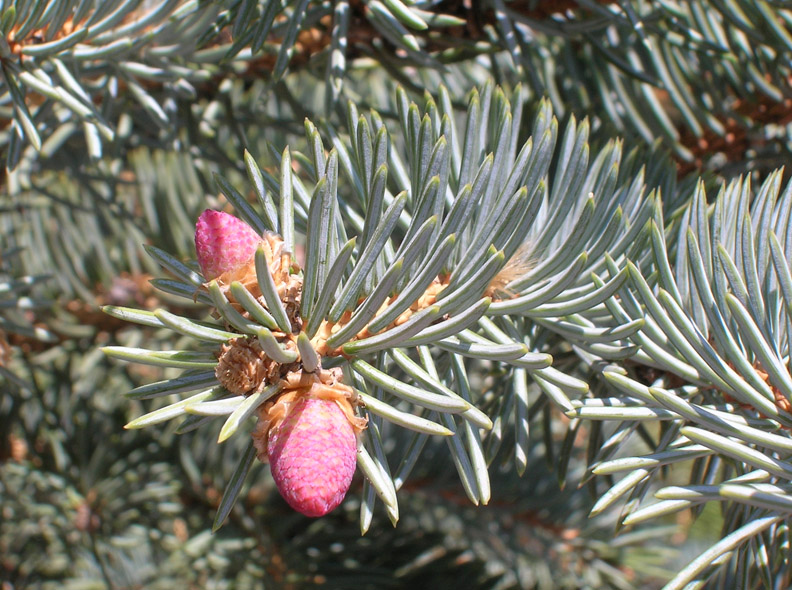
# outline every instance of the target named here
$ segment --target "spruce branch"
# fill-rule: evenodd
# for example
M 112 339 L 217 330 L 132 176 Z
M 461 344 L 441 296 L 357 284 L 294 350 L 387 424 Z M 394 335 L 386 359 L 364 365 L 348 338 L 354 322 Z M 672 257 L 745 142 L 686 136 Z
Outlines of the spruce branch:
M 240 192 L 219 176 L 216 181 L 226 197 L 243 212 L 250 225 L 226 214 L 206 211 L 199 221 L 195 238 L 203 281 L 189 267 L 157 249 L 150 251 L 183 285 L 156 283 L 191 298 L 207 293 L 216 320 L 198 323 L 161 311 L 147 313 L 110 307 L 108 313 L 152 326 L 162 326 L 209 343 L 225 340 L 213 361 L 205 344 L 194 351 L 106 347 L 104 352 L 118 359 L 196 370 L 200 376 L 215 363 L 216 385 L 186 376 L 172 380 L 173 391 L 190 396 L 131 421 L 134 429 L 185 415 L 227 416 L 218 441 L 234 435 L 257 408 L 262 420 L 290 399 L 308 395 L 337 401 L 359 434 L 358 463 L 394 523 L 398 518 L 394 472 L 382 450 L 382 420 L 420 432 L 446 436 L 463 487 L 473 503 L 488 503 L 490 493 L 485 432 L 494 424 L 476 405 L 487 399 L 469 388 L 468 362 L 494 361 L 505 370 L 505 395 L 524 390 L 526 378 L 564 412 L 589 388 L 576 374 L 576 364 L 553 368 L 553 354 L 564 338 L 602 354 L 618 357 L 643 321 L 620 322 L 605 313 L 605 303 L 624 284 L 628 269 L 616 270 L 641 243 L 644 227 L 655 206 L 640 179 L 620 180 L 621 145 L 611 142 L 589 163 L 588 125 L 571 120 L 557 149 L 557 123 L 547 102 L 540 103 L 529 139 L 519 146 L 523 99 L 519 87 L 510 98 L 499 88 L 489 85 L 470 94 L 466 126 L 456 133 L 448 101 L 428 99 L 423 112 L 400 91 L 396 95 L 404 144 L 393 144 L 377 113 L 362 118 L 350 104 L 350 139 L 333 134 L 333 149 L 327 151 L 313 124 L 305 124 L 313 156 L 314 189 L 293 172 L 290 149 L 281 154 L 279 179 L 269 179 L 249 156 L 245 162 L 264 214 L 249 205 Z M 305 260 L 297 262 L 293 228 L 304 228 Z M 373 496 L 366 496 L 363 529 L 370 520 Z M 410 449 L 402 464 L 414 465 L 418 455 Z M 158 396 L 168 393 L 167 382 L 150 390 Z M 525 458 L 525 437 L 519 438 L 517 455 Z M 337 177 L 339 170 L 351 181 L 343 188 Z M 511 421 L 508 403 L 498 419 Z M 359 241 L 340 246 L 352 231 Z M 549 169 L 555 153 L 563 154 L 554 170 Z M 567 464 L 570 446 L 564 445 L 562 465 Z M 402 483 L 410 470 L 400 469 L 398 477 Z M 389 179 L 389 169 L 405 171 Z
M 772 548 L 786 532 L 782 523 L 790 517 L 788 490 L 791 416 L 788 340 L 788 306 L 784 304 L 789 275 L 786 239 L 789 222 L 790 188 L 782 190 L 780 170 L 768 177 L 756 192 L 747 181 L 736 180 L 722 187 L 713 204 L 707 204 L 704 188 L 699 184 L 681 218 L 666 231 L 659 208 L 652 225 L 653 271 L 650 276 L 633 264 L 628 265 L 635 296 L 623 288 L 620 299 L 607 303 L 616 317 L 644 317 L 644 329 L 630 337 L 641 349 L 631 359 L 654 368 L 653 374 L 631 366 L 603 368 L 601 375 L 614 397 L 575 400 L 568 416 L 586 419 L 660 422 L 662 436 L 647 455 L 613 456 L 630 438 L 600 449 L 591 468 L 595 474 L 625 474 L 594 507 L 595 514 L 626 498 L 624 525 L 630 526 L 687 509 L 700 510 L 706 502 L 723 502 L 724 539 L 673 578 L 668 588 L 680 588 L 696 580 L 727 580 L 736 567 L 745 568 L 746 581 L 783 579 L 783 572 L 766 572 L 761 550 L 776 554 Z M 689 484 L 657 487 L 665 465 L 694 461 Z M 750 520 L 766 523 L 764 540 L 756 544 L 759 530 L 747 524 Z M 724 556 L 719 568 L 709 569 L 716 554 Z M 659 501 L 653 503 L 643 498 L 651 492 Z M 669 262 L 667 252 L 676 252 L 676 261 Z
M 53 278 L 48 275 L 29 275 L 21 272 L 20 256 L 23 252 L 21 248 L 10 247 L 6 239 L 0 239 L 0 385 L 9 398 L 7 410 L 0 418 L 3 435 L 0 439 L 0 461 L 9 459 L 18 460 L 26 453 L 27 444 L 15 427 L 16 412 L 12 411 L 13 405 L 10 401 L 12 395 L 30 396 L 35 390 L 35 377 L 25 365 L 24 350 L 52 345 L 59 337 L 45 320 L 53 308 L 53 300 L 46 296 L 44 288 Z
M 109 9 L 102 2 L 25 2 L 13 4 L 3 12 L 2 77 L 8 169 L 13 169 L 37 152 L 49 154 L 62 142 L 78 133 L 96 161 L 113 145 L 126 142 L 125 117 L 144 125 L 154 122 L 163 138 L 175 139 L 186 105 L 201 109 L 202 133 L 214 135 L 211 122 L 218 116 L 218 104 L 239 77 L 273 95 L 282 94 L 284 73 L 301 69 L 324 81 L 324 109 L 330 113 L 345 97 L 352 72 L 375 59 L 406 85 L 411 85 L 409 69 L 416 66 L 440 71 L 445 65 L 476 56 L 491 56 L 493 67 L 504 68 L 503 81 L 528 78 L 533 97 L 549 96 L 558 115 L 589 114 L 594 122 L 622 134 L 635 133 L 649 145 L 661 136 L 686 173 L 704 165 L 731 173 L 750 149 L 759 151 L 753 165 L 771 170 L 786 152 L 783 129 L 788 119 L 789 72 L 783 57 L 790 49 L 789 10 L 771 7 L 759 0 L 709 1 L 695 7 L 683 2 L 563 2 L 549 8 L 535 3 L 489 1 L 471 8 L 463 3 L 403 3 L 397 0 L 323 3 L 233 2 L 223 5 L 162 0 L 151 3 L 126 2 Z M 562 55 L 550 68 L 546 55 Z M 578 82 L 583 78 L 589 83 L 586 92 Z

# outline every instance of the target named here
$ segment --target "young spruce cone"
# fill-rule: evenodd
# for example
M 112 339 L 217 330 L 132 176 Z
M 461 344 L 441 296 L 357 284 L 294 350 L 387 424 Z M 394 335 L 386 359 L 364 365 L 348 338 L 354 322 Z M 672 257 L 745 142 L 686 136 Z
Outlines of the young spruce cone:
M 208 282 L 226 272 L 230 272 L 246 265 L 251 261 L 262 239 L 251 227 L 239 219 L 229 214 L 220 211 L 206 210 L 200 215 L 196 225 L 195 242 L 198 261 L 204 277 Z
M 356 416 L 353 409 L 356 402 L 354 390 L 338 381 L 341 372 L 321 370 L 315 373 L 293 372 L 280 382 L 286 391 L 274 401 L 267 403 L 259 409 L 259 420 L 253 439 L 260 461 L 270 463 L 273 478 L 281 494 L 294 509 L 308 516 L 322 516 L 337 507 L 343 499 L 351 483 L 356 467 L 357 434 L 366 426 L 366 420 Z
M 267 429 L 265 458 L 269 461 L 272 475 L 278 489 L 289 505 L 306 516 L 315 517 L 323 516 L 337 507 L 343 500 L 352 480 L 356 466 L 356 437 L 354 428 L 336 401 L 303 395 L 292 404 L 287 413 L 278 424 Z M 254 439 L 261 455 L 264 439 Z

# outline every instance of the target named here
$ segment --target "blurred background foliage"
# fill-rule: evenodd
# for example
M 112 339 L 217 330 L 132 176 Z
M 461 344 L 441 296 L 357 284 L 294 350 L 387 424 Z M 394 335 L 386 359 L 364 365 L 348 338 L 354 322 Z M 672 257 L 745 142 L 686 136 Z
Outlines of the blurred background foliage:
M 294 513 L 278 496 L 265 467 L 255 469 L 225 527 L 212 535 L 210 523 L 245 441 L 217 444 L 202 431 L 180 433 L 178 423 L 155 430 L 123 430 L 147 406 L 122 395 L 139 385 L 174 376 L 166 370 L 109 361 L 97 348 L 106 345 L 180 348 L 179 336 L 165 330 L 128 325 L 99 312 L 99 306 L 163 307 L 188 317 L 201 317 L 205 308 L 156 290 L 147 282 L 160 272 L 144 248 L 155 245 L 182 260 L 193 258 L 194 221 L 203 209 L 225 205 L 212 176 L 219 172 L 237 186 L 245 186 L 244 149 L 275 176 L 282 147 L 305 153 L 304 118 L 346 142 L 348 100 L 362 113 L 373 107 L 391 127 L 397 122 L 396 89 L 399 85 L 420 105 L 443 84 L 462 118 L 470 90 L 494 82 L 512 90 L 521 83 L 522 110 L 534 115 L 546 96 L 563 130 L 570 119 L 588 120 L 592 155 L 618 136 L 637 166 L 625 165 L 625 179 L 646 163 L 646 186 L 661 189 L 670 256 L 681 248 L 672 238 L 699 179 L 713 197 L 722 183 L 739 177 L 760 180 L 790 159 L 792 111 L 792 12 L 781 3 L 758 0 L 569 0 L 391 1 L 3 0 L 0 21 L 0 144 L 5 160 L 0 218 L 0 588 L 22 588 L 348 588 L 658 588 L 691 559 L 730 531 L 718 509 L 682 513 L 624 531 L 618 503 L 590 519 L 588 514 L 614 481 L 589 471 L 604 440 L 626 439 L 626 454 L 652 453 L 665 430 L 654 424 L 571 420 L 541 396 L 532 397 L 529 455 L 521 478 L 513 465 L 514 424 L 495 424 L 503 435 L 490 468 L 494 498 L 486 508 L 469 505 L 443 441 L 431 442 L 400 494 L 402 518 L 395 529 L 380 512 L 365 537 L 359 531 L 360 475 L 341 509 L 315 521 Z M 597 396 L 606 397 L 602 366 L 577 367 Z M 697 466 L 662 467 L 667 484 L 690 481 Z M 399 457 L 408 437 L 396 429 L 386 435 L 386 451 Z M 780 588 L 789 578 L 789 558 L 766 576 Z M 478 371 L 498 394 L 497 368 L 482 364 Z M 662 374 L 631 373 L 639 382 L 654 383 Z M 726 587 L 744 573 L 739 568 L 719 581 Z M 525 116 L 520 141 L 529 136 L 531 116 Z

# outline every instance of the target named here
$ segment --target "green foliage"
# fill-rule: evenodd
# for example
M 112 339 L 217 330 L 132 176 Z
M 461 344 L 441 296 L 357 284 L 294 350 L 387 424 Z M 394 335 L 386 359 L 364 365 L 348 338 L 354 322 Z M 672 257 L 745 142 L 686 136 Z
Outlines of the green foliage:
M 530 97 L 548 96 L 558 114 L 588 115 L 619 134 L 634 134 L 650 145 L 660 137 L 689 169 L 703 162 L 720 169 L 743 171 L 745 150 L 755 148 L 750 169 L 770 170 L 789 155 L 783 124 L 770 115 L 789 93 L 789 66 L 784 56 L 792 46 L 789 11 L 762 0 L 687 2 L 562 2 L 558 3 L 486 1 L 472 8 L 451 3 L 366 0 L 362 3 L 229 1 L 225 2 L 78 2 L 74 0 L 5 1 L 0 25 L 8 36 L 0 46 L 7 97 L 4 115 L 15 122 L 5 135 L 11 169 L 26 157 L 25 145 L 50 156 L 72 135 L 82 133 L 91 158 L 100 158 L 110 146 L 135 135 L 132 125 L 155 125 L 161 142 L 184 141 L 185 117 L 198 121 L 198 132 L 213 136 L 218 120 L 240 119 L 223 111 L 230 104 L 220 96 L 211 101 L 210 87 L 226 92 L 234 77 L 247 77 L 259 96 L 269 93 L 284 94 L 285 74 L 300 65 L 310 71 L 323 94 L 326 113 L 343 101 L 353 59 L 375 59 L 400 81 L 421 92 L 424 88 L 410 77 L 412 66 L 439 68 L 478 56 L 488 56 L 499 81 L 525 80 Z M 751 145 L 750 135 L 761 134 L 767 141 Z
M 670 236 L 676 240 L 677 261 L 673 269 L 666 258 L 667 245 L 660 216 L 651 227 L 656 272 L 653 289 L 636 266 L 629 268 L 635 292 L 623 291 L 620 306 L 614 301 L 610 307 L 617 316 L 631 317 L 629 309 L 647 320 L 642 334 L 634 338 L 641 348 L 636 358 L 662 372 L 649 382 L 637 372 L 611 367 L 601 371 L 601 378 L 618 396 L 580 401 L 570 414 L 576 418 L 663 421 L 658 442 L 648 455 L 614 457 L 624 440 L 598 455 L 593 470 L 596 474 L 630 473 L 613 486 L 593 510 L 597 513 L 622 498 L 630 499 L 624 524 L 630 525 L 689 508 L 699 509 L 705 501 L 723 502 L 724 540 L 677 576 L 672 587 L 681 587 L 706 573 L 714 559 L 731 554 L 729 566 L 747 581 L 759 577 L 774 585 L 780 563 L 760 561 L 757 552 L 774 555 L 767 547 L 785 544 L 790 507 L 787 487 L 790 421 L 788 356 L 789 266 L 786 253 L 792 185 L 782 191 L 781 173 L 773 173 L 754 194 L 748 181 L 736 180 L 725 186 L 710 206 L 700 185 Z M 642 483 L 671 463 L 694 460 L 688 484 L 664 487 L 653 492 L 659 503 L 638 503 L 649 489 Z
M 760 0 L 515 2 L 354 2 L 5 0 L 0 7 L 0 137 L 7 163 L 0 223 L 0 580 L 21 587 L 284 587 L 355 587 L 606 588 L 780 588 L 790 585 L 792 380 L 789 372 L 792 186 L 779 166 L 788 161 L 792 14 L 783 4 Z M 220 344 L 241 334 L 256 339 L 277 362 L 339 368 L 360 397 L 369 426 L 360 437 L 358 474 L 344 505 L 331 515 L 311 522 L 289 510 L 252 454 L 250 416 L 279 389 L 273 385 L 247 396 L 228 394 L 213 374 Z M 229 286 L 236 305 L 194 265 L 194 220 L 205 207 L 232 210 L 256 230 L 279 232 L 290 251 L 304 249 L 301 335 L 288 351 L 273 335 L 290 322 L 259 254 L 258 301 L 240 284 Z M 395 324 L 440 276 L 447 282 L 437 298 Z M 684 539 L 692 516 L 709 533 L 671 550 L 667 538 Z M 311 342 L 330 320 L 342 326 L 326 340 L 331 356 Z

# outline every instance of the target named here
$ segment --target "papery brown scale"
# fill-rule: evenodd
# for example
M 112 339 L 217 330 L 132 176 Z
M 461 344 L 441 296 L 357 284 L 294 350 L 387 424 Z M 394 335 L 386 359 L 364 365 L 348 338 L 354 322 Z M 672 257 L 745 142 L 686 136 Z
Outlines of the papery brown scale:
M 224 343 L 221 347 L 215 374 L 219 382 L 230 392 L 234 394 L 246 394 L 260 388 L 262 384 L 269 383 L 277 380 L 280 365 L 267 357 L 261 348 L 258 339 L 236 338 Z

